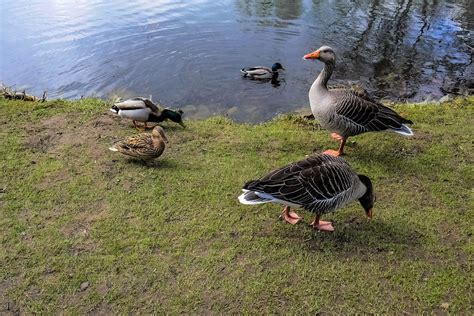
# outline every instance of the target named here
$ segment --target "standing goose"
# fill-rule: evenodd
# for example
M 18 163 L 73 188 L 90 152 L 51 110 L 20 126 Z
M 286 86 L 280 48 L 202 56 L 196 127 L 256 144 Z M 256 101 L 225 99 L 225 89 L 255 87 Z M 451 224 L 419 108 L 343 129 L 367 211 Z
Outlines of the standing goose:
M 342 158 L 324 154 L 316 154 L 297 162 L 292 163 L 271 172 L 260 179 L 247 182 L 242 189 L 244 193 L 237 198 L 243 204 L 258 204 L 272 202 L 285 205 L 282 213 L 284 220 L 291 224 L 296 224 L 302 218 L 292 211 L 290 207 L 301 208 L 317 214 L 314 220 L 310 225 L 315 229 L 323 231 L 334 231 L 331 222 L 321 221 L 320 217 L 324 214 L 335 210 L 356 199 L 359 200 L 366 213 L 367 217 L 371 218 L 375 198 L 371 181 L 368 177 L 356 174 Z
M 367 132 L 389 130 L 408 136 L 413 135 L 412 130 L 404 124 L 410 124 L 413 122 L 402 117 L 393 110 L 362 95 L 349 90 L 339 89 L 328 90 L 327 83 L 332 74 L 335 64 L 336 57 L 332 48 L 327 46 L 323 46 L 312 53 L 305 55 L 303 59 L 319 59 L 325 64 L 324 68 L 312 85 L 309 94 L 311 110 L 316 119 L 320 120 L 320 125 L 331 132 L 331 136 L 340 142 L 340 146 L 338 150 L 327 150 L 325 153 L 337 156 L 342 155 L 345 143 L 348 137 Z
M 281 64 L 279 63 L 274 63 L 271 68 L 260 66 L 241 68 L 241 72 L 244 76 L 249 78 L 252 79 L 260 80 L 265 79 L 274 79 L 278 78 L 279 73 L 278 72 L 279 69 L 285 70 Z
M 161 126 L 155 126 L 151 134 L 145 133 L 139 134 L 128 138 L 115 144 L 109 148 L 112 151 L 121 153 L 132 157 L 137 158 L 144 160 L 151 160 L 161 156 L 165 148 L 165 143 L 168 143 L 168 140 Z
M 129 99 L 122 102 L 115 103 L 110 110 L 122 117 L 130 119 L 133 121 L 134 126 L 138 128 L 136 121 L 144 122 L 144 127 L 147 128 L 147 122 L 153 122 L 157 123 L 169 119 L 185 127 L 182 118 L 183 110 L 174 111 L 169 109 L 160 110 L 158 106 L 148 99 L 140 97 Z

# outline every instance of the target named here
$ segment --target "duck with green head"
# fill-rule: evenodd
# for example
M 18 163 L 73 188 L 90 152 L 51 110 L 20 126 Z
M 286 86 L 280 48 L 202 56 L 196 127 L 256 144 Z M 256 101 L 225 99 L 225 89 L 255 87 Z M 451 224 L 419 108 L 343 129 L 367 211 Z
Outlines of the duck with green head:
M 274 79 L 278 78 L 279 75 L 278 70 L 285 70 L 281 64 L 277 62 L 273 64 L 271 68 L 260 66 L 241 68 L 241 74 L 242 72 L 244 78 L 248 78 L 257 80 L 268 79 Z
M 182 120 L 183 111 L 179 110 L 176 111 L 168 109 L 161 109 L 154 103 L 150 100 L 142 97 L 137 97 L 120 102 L 114 103 L 110 110 L 121 117 L 127 118 L 133 121 L 134 126 L 138 128 L 136 122 L 143 122 L 146 129 L 147 127 L 147 123 L 152 122 L 157 123 L 162 122 L 168 119 L 179 124 L 183 127 L 185 126 Z

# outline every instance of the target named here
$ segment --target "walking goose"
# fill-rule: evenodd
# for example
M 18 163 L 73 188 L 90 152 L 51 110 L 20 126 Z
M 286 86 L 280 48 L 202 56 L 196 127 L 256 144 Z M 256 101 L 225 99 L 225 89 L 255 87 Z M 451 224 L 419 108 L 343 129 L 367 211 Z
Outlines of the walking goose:
M 362 95 L 349 90 L 339 89 L 328 90 L 327 83 L 332 74 L 335 65 L 336 55 L 332 48 L 328 46 L 322 46 L 317 50 L 303 57 L 305 60 L 310 59 L 318 59 L 325 64 L 324 68 L 312 85 L 309 94 L 310 105 L 313 114 L 319 121 L 322 127 L 330 131 L 333 138 L 341 142 L 338 151 L 330 150 L 325 151 L 325 153 L 337 156 L 342 155 L 345 143 L 348 137 L 367 132 L 389 130 L 407 136 L 413 135 L 412 131 L 406 124 L 410 124 L 413 122 L 402 117 L 393 110 Z
M 133 121 L 134 126 L 138 128 L 136 121 L 144 122 L 144 127 L 147 128 L 147 122 L 153 122 L 157 123 L 169 119 L 185 127 L 182 118 L 183 110 L 174 111 L 169 109 L 161 109 L 150 100 L 142 97 L 137 97 L 135 98 L 129 99 L 122 102 L 115 103 L 110 110 L 122 117 L 130 119 Z
M 375 200 L 371 180 L 366 176 L 356 174 L 342 158 L 324 154 L 315 154 L 297 162 L 292 163 L 271 172 L 260 179 L 247 182 L 242 189 L 243 193 L 238 198 L 242 204 L 258 204 L 272 202 L 285 205 L 282 213 L 284 220 L 291 224 L 296 224 L 302 218 L 289 208 L 301 208 L 317 214 L 314 220 L 310 225 L 315 229 L 323 231 L 334 231 L 331 222 L 319 220 L 322 215 L 337 209 L 356 199 L 359 200 L 366 213 L 367 217 L 372 218 L 372 210 Z
M 281 64 L 279 63 L 274 63 L 271 68 L 260 66 L 241 68 L 241 72 L 244 76 L 244 78 L 247 77 L 251 79 L 261 80 L 262 79 L 274 79 L 278 78 L 279 73 L 278 72 L 279 69 L 285 70 Z
M 165 143 L 168 143 L 168 140 L 161 126 L 157 126 L 153 129 L 151 134 L 147 133 L 139 134 L 128 138 L 115 144 L 108 149 L 115 152 L 119 152 L 123 154 L 144 160 L 149 160 L 154 159 L 160 156 L 163 152 L 165 148 Z

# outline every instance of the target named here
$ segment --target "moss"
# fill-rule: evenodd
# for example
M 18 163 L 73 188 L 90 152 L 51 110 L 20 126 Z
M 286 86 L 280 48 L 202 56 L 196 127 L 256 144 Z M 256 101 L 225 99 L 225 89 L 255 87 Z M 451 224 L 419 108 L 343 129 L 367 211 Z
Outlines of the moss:
M 367 222 L 359 205 L 354 203 L 329 216 L 337 230 L 332 234 L 316 233 L 305 225 L 289 226 L 278 220 L 280 209 L 277 205 L 243 206 L 236 201 L 243 183 L 291 161 L 300 159 L 313 151 L 336 147 L 327 132 L 318 129 L 318 124 L 293 113 L 259 125 L 238 124 L 221 117 L 188 121 L 186 130 L 172 123 L 164 123 L 171 144 L 154 164 L 142 164 L 110 152 L 107 148 L 117 139 L 136 133 L 131 124 L 107 113 L 108 104 L 100 100 L 56 101 L 41 103 L 0 100 L 0 168 L 1 172 L 0 219 L 0 298 L 11 310 L 26 313 L 144 312 L 181 313 L 364 313 L 437 312 L 444 309 L 453 313 L 471 313 L 473 207 L 472 202 L 473 173 L 472 169 L 473 97 L 444 104 L 397 105 L 397 111 L 414 121 L 414 137 L 408 138 L 392 133 L 369 133 L 349 139 L 346 158 L 354 169 L 372 177 L 378 198 L 373 221 Z M 85 280 L 91 284 L 84 291 L 79 288 Z M 308 224 L 312 214 L 301 212 Z

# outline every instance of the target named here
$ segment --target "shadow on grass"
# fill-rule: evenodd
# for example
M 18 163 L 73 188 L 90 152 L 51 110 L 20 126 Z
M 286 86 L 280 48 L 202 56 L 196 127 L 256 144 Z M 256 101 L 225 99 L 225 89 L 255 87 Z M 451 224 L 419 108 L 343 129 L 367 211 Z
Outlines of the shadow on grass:
M 320 251 L 329 249 L 343 255 L 349 255 L 357 253 L 380 253 L 389 252 L 394 246 L 398 248 L 407 248 L 408 253 L 412 253 L 419 249 L 423 241 L 423 234 L 415 227 L 406 226 L 399 223 L 389 223 L 377 220 L 369 221 L 361 218 L 356 220 L 352 219 L 344 222 L 334 222 L 335 230 L 333 233 L 327 233 L 314 230 L 308 226 L 308 223 L 304 222 L 300 225 L 307 227 L 302 227 L 297 234 L 298 236 L 291 234 L 291 238 L 299 238 L 306 243 L 308 251 Z
M 176 168 L 179 166 L 178 165 L 175 161 L 166 159 L 158 159 L 151 161 L 146 161 L 138 159 L 128 159 L 126 164 L 130 164 L 144 167 L 149 168 L 163 169 L 168 168 Z

